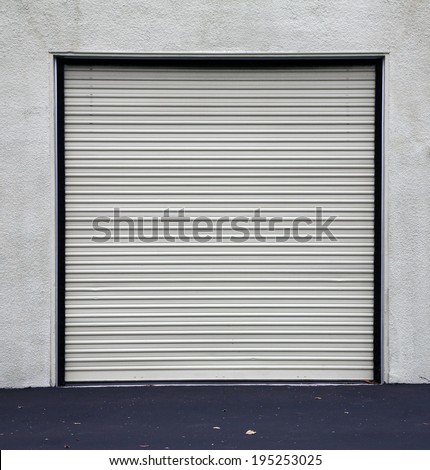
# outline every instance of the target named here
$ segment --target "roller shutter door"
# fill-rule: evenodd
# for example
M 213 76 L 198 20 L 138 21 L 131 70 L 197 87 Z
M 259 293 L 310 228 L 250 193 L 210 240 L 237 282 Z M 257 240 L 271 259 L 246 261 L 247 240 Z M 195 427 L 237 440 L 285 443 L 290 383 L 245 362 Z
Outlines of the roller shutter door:
M 373 66 L 347 66 L 299 67 L 205 66 L 193 65 L 66 65 L 64 70 L 65 130 L 65 254 L 65 378 L 66 382 L 156 380 L 355 380 L 373 379 L 374 211 L 374 127 L 375 71 Z M 181 241 L 176 224 L 172 228 L 175 241 L 127 242 L 128 226 L 122 223 L 119 241 L 94 242 L 93 218 L 112 215 L 114 208 L 120 208 L 122 216 L 149 218 L 162 215 L 164 209 L 184 210 L 192 219 L 203 215 L 214 221 L 219 217 L 250 216 L 259 207 L 264 217 L 283 217 L 282 223 L 262 242 L 253 237 L 242 243 L 230 241 L 234 231 L 228 228 L 217 238 L 205 243 Z M 337 217 L 330 227 L 338 241 L 278 242 L 274 239 L 299 216 L 314 217 L 316 207 L 323 207 L 324 215 Z

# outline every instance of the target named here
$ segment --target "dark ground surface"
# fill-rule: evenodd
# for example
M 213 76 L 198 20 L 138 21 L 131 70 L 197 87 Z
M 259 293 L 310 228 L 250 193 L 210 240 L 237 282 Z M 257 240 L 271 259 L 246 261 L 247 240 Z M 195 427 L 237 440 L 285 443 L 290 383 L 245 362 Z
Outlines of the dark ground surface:
M 430 449 L 430 385 L 365 385 L 355 386 L 170 386 L 24 389 L 20 390 L 0 390 L 0 448 L 5 449 L 175 449 Z M 256 430 L 256 435 L 245 435 L 249 429 Z

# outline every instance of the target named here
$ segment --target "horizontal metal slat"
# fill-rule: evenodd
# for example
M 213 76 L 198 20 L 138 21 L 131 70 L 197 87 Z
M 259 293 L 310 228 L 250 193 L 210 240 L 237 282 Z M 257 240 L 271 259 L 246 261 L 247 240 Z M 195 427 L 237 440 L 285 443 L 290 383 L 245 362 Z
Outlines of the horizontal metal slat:
M 96 345 L 103 344 L 119 344 L 123 345 L 128 344 L 162 344 L 203 344 L 207 346 L 208 342 L 207 338 L 193 339 L 182 339 L 158 340 L 160 339 L 150 340 L 145 339 L 143 340 L 128 339 L 124 340 L 108 339 L 92 339 L 88 340 L 82 339 L 72 339 L 66 338 L 67 342 L 67 345 L 87 345 L 92 344 Z M 371 345 L 373 341 L 372 339 L 355 339 L 351 338 L 339 339 L 297 339 L 284 338 L 280 339 L 276 339 L 276 343 L 291 344 L 301 343 L 314 345 L 314 343 L 329 344 L 366 344 Z M 238 340 L 233 338 L 219 339 L 215 339 L 211 338 L 210 343 L 217 344 L 237 344 L 250 343 L 249 339 Z M 252 343 L 258 344 L 271 342 L 266 339 L 253 339 Z
M 128 363 L 138 362 L 142 363 L 147 362 L 166 361 L 175 363 L 176 362 L 193 360 L 191 361 L 206 361 L 211 362 L 215 360 L 220 361 L 286 361 L 327 361 L 325 362 L 334 361 L 372 361 L 372 356 L 338 356 L 334 357 L 328 356 L 265 356 L 252 355 L 251 357 L 238 354 L 233 356 L 223 356 L 217 355 L 216 357 L 210 356 L 169 356 L 147 357 L 143 358 L 139 357 L 113 357 L 109 358 L 97 357 L 81 358 L 83 357 L 71 357 L 68 359 L 68 363 L 75 363 L 80 362 L 84 363 L 89 362 L 113 362 L 130 362 Z
M 243 170 L 266 169 L 298 170 L 297 169 L 314 171 L 317 174 L 321 173 L 317 170 L 336 170 L 341 171 L 347 169 L 351 170 L 354 169 L 364 170 L 362 169 L 374 170 L 374 164 L 341 164 L 337 165 L 333 164 L 289 164 L 285 165 L 279 164 L 231 164 L 227 163 L 221 164 L 166 164 L 161 163 L 155 164 L 112 164 L 99 163 L 87 164 L 71 164 L 66 162 L 66 168 L 69 170 L 106 169 L 118 170 L 139 169 L 163 169 L 165 168 L 170 170 L 174 168 L 182 170 L 196 169 L 203 170 L 208 169 L 213 170 L 213 169 L 229 171 L 233 169 Z M 170 175 L 177 175 L 178 173 L 164 173 L 152 173 L 153 176 L 161 175 L 165 176 Z M 260 173 L 261 176 L 269 175 L 272 173 Z M 193 175 L 196 173 L 186 173 L 185 176 L 189 175 Z M 310 174 L 304 171 L 303 175 Z M 333 175 L 338 173 L 328 173 Z M 76 173 L 70 173 L 72 176 Z M 249 173 L 243 173 L 245 176 Z M 89 174 L 84 172 L 83 174 Z
M 255 365 L 251 366 L 242 364 L 234 366 L 224 365 L 222 367 L 219 365 L 202 365 L 198 366 L 192 365 L 173 366 L 175 365 L 162 366 L 158 365 L 154 366 L 104 366 L 74 367 L 66 366 L 66 371 L 102 371 L 107 370 L 111 371 L 126 370 L 179 370 L 185 370 L 183 371 L 201 369 L 206 371 L 211 369 L 222 370 L 264 370 L 268 369 L 281 370 L 285 369 L 296 370 L 312 370 L 316 369 L 341 370 L 347 370 L 356 369 L 361 371 L 366 370 L 373 370 L 373 364 L 371 363 L 367 366 L 356 366 L 350 365 L 346 366 L 316 365 L 311 366 L 303 365 L 292 366 L 278 365 L 263 365 L 259 366 Z
M 193 308 L 235 308 L 240 306 L 242 308 L 261 308 L 265 307 L 270 308 L 305 308 L 303 307 L 312 308 L 320 306 L 310 303 L 300 303 L 276 304 L 272 303 L 268 304 L 244 303 L 240 305 L 234 304 L 225 304 L 216 305 L 212 303 L 206 304 L 189 303 L 185 304 L 120 304 L 116 305 L 108 304 L 92 304 L 66 305 L 66 310 L 89 309 L 115 309 L 119 308 L 134 309 L 153 309 L 176 308 L 184 308 L 188 309 Z M 337 308 L 348 309 L 357 308 L 359 309 L 373 307 L 373 303 L 350 304 L 332 303 L 330 304 L 325 304 L 325 307 L 333 309 Z
M 372 79 L 350 80 L 327 80 L 323 81 L 309 80 L 284 80 L 260 81 L 256 80 L 252 81 L 242 80 L 179 80 L 159 81 L 129 78 L 125 80 L 110 79 L 104 78 L 81 79 L 77 78 L 71 79 L 65 80 L 65 90 L 83 90 L 87 91 L 98 90 L 110 90 L 114 91 L 133 90 L 152 90 L 162 91 L 173 90 L 177 91 L 192 92 L 197 90 L 214 91 L 220 92 L 230 90 L 246 91 L 251 90 L 274 90 L 278 91 L 289 90 L 311 90 L 309 91 L 332 89 L 359 90 L 374 89 L 374 83 Z
M 184 352 L 234 352 L 238 351 L 238 348 L 221 348 L 199 347 L 196 351 L 196 348 L 112 348 L 98 348 L 74 348 L 66 349 L 66 352 L 77 354 L 106 353 L 143 353 Z M 259 348 L 261 347 L 245 348 L 240 347 L 240 351 L 245 352 L 293 352 L 302 353 L 307 352 L 314 353 L 318 352 L 333 353 L 366 353 L 364 352 L 372 353 L 372 347 L 362 348 L 318 348 L 280 348 L 276 347 L 270 348 Z
M 371 109 L 367 111 L 349 109 L 342 111 L 331 111 L 326 109 L 318 111 L 296 111 L 288 110 L 283 112 L 275 111 L 255 111 L 251 112 L 239 111 L 230 111 L 226 112 L 210 111 L 205 110 L 201 112 L 197 111 L 130 111 L 102 110 L 104 111 L 95 110 L 93 107 L 89 110 L 83 111 L 75 111 L 67 109 L 73 108 L 78 105 L 68 104 L 66 108 L 66 122 L 69 116 L 96 116 L 100 117 L 107 116 L 114 116 L 118 117 L 131 116 L 135 117 L 140 116 L 173 117 L 177 119 L 183 116 L 190 116 L 203 118 L 209 116 L 214 116 L 223 118 L 223 122 L 225 117 L 232 116 L 239 116 L 250 119 L 254 116 L 260 117 L 264 116 L 273 117 L 294 117 L 298 116 L 302 117 L 323 117 L 343 116 L 351 118 L 355 116 L 365 117 L 369 118 L 373 117 L 373 113 Z M 349 122 L 356 122 L 352 120 Z
M 172 336 L 179 335 L 223 335 L 227 332 L 223 330 L 204 330 L 200 329 L 192 330 L 185 330 L 182 328 L 180 332 L 173 330 L 116 330 L 94 331 L 67 331 L 66 336 L 126 336 L 131 335 L 135 336 L 140 335 L 146 336 L 161 335 Z M 276 329 L 274 330 L 239 330 L 229 329 L 228 334 L 232 336 L 244 334 L 251 335 L 309 335 L 319 335 L 327 333 L 331 335 L 352 335 L 367 334 L 372 330 L 367 329 L 359 330 L 333 330 L 328 332 L 319 330 L 301 330 L 297 331 Z
M 206 120 L 183 120 L 179 121 L 175 119 L 171 120 L 132 120 L 126 121 L 122 119 L 110 120 L 95 120 L 94 118 L 83 120 L 70 119 L 70 117 L 65 120 L 66 128 L 70 128 L 69 131 L 74 130 L 74 132 L 87 131 L 83 126 L 80 131 L 71 126 L 80 125 L 113 125 L 117 126 L 138 125 L 145 129 L 145 126 L 151 126 L 148 130 L 152 129 L 152 126 L 162 126 L 168 129 L 172 126 L 193 126 L 194 129 L 197 125 L 197 130 L 204 126 L 271 126 L 275 125 L 284 127 L 289 126 L 320 126 L 345 126 L 353 129 L 356 125 L 369 127 L 374 125 L 374 120 L 370 119 L 350 120 L 346 122 L 342 120 L 330 120 L 326 119 L 322 120 L 301 120 L 297 119 L 291 120 L 246 120 L 214 120 L 210 121 Z M 139 116 L 145 116 L 148 114 L 143 114 Z M 124 116 L 120 114 L 117 116 Z M 171 117 L 178 117 L 174 115 Z
M 289 320 L 293 317 L 299 317 L 302 322 L 310 318 L 327 320 L 327 318 L 336 318 L 336 322 L 340 318 L 344 320 L 352 318 L 358 320 L 364 318 L 373 318 L 372 311 L 366 313 L 354 312 L 332 312 L 328 315 L 324 312 L 294 312 L 292 313 L 283 311 L 279 312 L 268 311 L 244 312 L 240 312 L 236 310 L 229 311 L 224 309 L 217 313 L 217 317 L 226 317 L 230 319 L 233 317 L 244 318 L 242 317 L 251 318 L 255 317 L 257 318 L 266 317 L 280 318 L 284 320 Z M 146 321 L 149 319 L 165 319 L 186 318 L 188 322 L 191 318 L 211 317 L 210 313 L 195 312 L 179 313 L 175 311 L 166 313 L 157 311 L 158 312 L 129 313 L 110 313 L 102 312 L 95 315 L 92 313 L 68 313 L 68 319 L 91 319 L 94 321 L 100 319 L 119 319 L 123 318 L 130 319 L 142 319 Z M 349 324 L 349 321 L 345 323 Z

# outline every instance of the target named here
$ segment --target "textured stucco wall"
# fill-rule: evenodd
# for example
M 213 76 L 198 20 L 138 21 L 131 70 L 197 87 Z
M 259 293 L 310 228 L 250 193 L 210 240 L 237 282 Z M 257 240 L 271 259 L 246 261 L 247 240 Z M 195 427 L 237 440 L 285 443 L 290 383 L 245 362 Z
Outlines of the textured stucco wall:
M 0 80 L 1 223 L 0 387 L 46 386 L 53 383 L 53 361 L 55 357 L 52 339 L 55 295 L 54 255 L 55 203 L 55 173 L 53 143 L 53 52 L 138 53 L 161 52 L 201 52 L 356 53 L 387 52 L 386 129 L 387 234 L 386 257 L 386 380 L 393 382 L 430 382 L 430 376 L 430 79 L 430 3 L 426 0 L 339 0 L 330 2 L 319 0 L 294 1 L 290 0 L 130 0 L 126 2 L 106 0 L 3 0 L 0 4 Z

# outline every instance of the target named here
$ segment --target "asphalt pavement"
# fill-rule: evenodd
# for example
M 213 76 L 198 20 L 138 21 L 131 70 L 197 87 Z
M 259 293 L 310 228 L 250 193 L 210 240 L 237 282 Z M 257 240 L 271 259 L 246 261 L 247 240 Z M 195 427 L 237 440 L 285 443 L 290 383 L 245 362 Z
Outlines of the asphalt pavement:
M 331 386 L 245 385 L 190 385 L 179 386 L 65 387 L 61 388 L 11 389 L 0 389 L 0 449 L 261 449 L 430 449 L 430 385 L 345 385 Z

